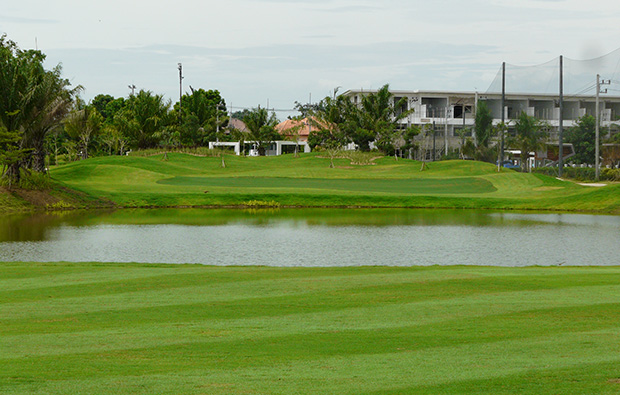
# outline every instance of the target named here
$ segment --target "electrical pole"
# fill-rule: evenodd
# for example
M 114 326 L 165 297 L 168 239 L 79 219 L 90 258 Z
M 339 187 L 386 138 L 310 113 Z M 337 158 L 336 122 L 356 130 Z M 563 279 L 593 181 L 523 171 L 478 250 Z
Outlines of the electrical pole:
M 559 144 L 558 177 L 562 178 L 563 168 L 563 56 L 561 55 L 559 59 L 559 121 L 559 125 L 558 129 L 559 135 Z
M 435 121 L 433 121 L 433 144 L 432 161 L 434 162 L 436 159 L 436 136 Z
M 503 164 L 504 156 L 504 135 L 505 113 L 505 74 L 506 64 L 504 61 L 502 64 L 502 86 L 501 109 L 501 119 L 500 130 L 501 135 L 500 142 L 500 148 L 498 164 L 498 172 Z M 524 153 L 522 151 L 521 156 L 522 160 L 528 160 L 524 157 Z M 530 155 L 527 152 L 526 155 Z
M 444 151 L 445 149 L 444 155 L 447 156 L 448 154 L 448 122 L 449 108 L 450 107 L 446 106 L 446 110 L 444 138 L 444 146 L 445 144 Z
M 601 92 L 600 85 L 605 85 L 610 83 L 610 81 L 600 80 L 600 76 L 601 75 L 597 74 L 596 79 L 596 91 L 595 114 L 595 180 L 599 182 L 600 172 L 600 152 L 599 154 L 600 146 L 600 116 L 599 93 L 607 93 L 607 89 Z
M 178 63 L 179 77 L 180 89 L 179 93 L 180 91 L 179 98 L 180 96 L 179 105 L 179 125 L 181 124 L 182 116 L 182 82 L 183 78 L 182 69 L 182 63 Z
M 476 147 L 478 142 L 477 138 L 477 134 L 475 121 L 477 113 L 478 100 L 479 100 L 477 88 L 476 87 L 474 103 L 474 107 L 472 113 L 474 119 L 474 123 L 472 129 L 472 136 L 476 145 Z

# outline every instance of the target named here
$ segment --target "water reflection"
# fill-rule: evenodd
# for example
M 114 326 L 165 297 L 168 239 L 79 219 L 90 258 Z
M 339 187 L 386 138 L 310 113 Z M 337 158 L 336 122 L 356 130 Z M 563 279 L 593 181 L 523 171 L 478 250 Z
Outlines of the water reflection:
M 383 265 L 414 265 L 451 264 L 521 266 L 528 265 L 617 265 L 620 254 L 620 217 L 566 214 L 541 214 L 463 210 L 403 210 L 399 209 L 345 210 L 324 209 L 276 210 L 237 210 L 160 209 L 156 210 L 79 211 L 6 216 L 0 217 L 0 261 L 90 261 L 192 263 L 220 265 L 328 266 Z

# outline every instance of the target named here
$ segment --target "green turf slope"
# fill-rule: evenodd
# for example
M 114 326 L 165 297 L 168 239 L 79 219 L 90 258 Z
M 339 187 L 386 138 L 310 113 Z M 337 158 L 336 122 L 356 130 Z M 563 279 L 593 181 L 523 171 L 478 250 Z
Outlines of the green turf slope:
M 226 167 L 221 167 L 221 158 L 208 158 L 179 154 L 168 154 L 169 160 L 163 161 L 161 155 L 150 157 L 103 157 L 72 163 L 52 170 L 53 179 L 66 186 L 97 197 L 115 202 L 119 206 L 139 207 L 152 206 L 230 206 L 241 205 L 253 200 L 274 201 L 284 206 L 446 207 L 510 209 L 546 209 L 620 212 L 620 200 L 617 186 L 594 189 L 540 175 L 524 174 L 505 169 L 498 173 L 496 167 L 490 164 L 471 161 L 448 161 L 432 163 L 422 172 L 420 162 L 385 157 L 376 160 L 374 164 L 365 166 L 353 165 L 346 159 L 336 159 L 336 168 L 329 168 L 329 159 L 313 154 L 307 154 L 295 159 L 292 155 L 277 157 L 225 157 Z

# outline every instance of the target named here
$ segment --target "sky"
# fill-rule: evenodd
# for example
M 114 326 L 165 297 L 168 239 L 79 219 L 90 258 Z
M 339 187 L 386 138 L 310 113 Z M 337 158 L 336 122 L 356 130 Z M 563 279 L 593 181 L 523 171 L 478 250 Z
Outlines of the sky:
M 190 88 L 217 89 L 234 110 L 259 106 L 277 109 L 281 119 L 291 114 L 295 102 L 315 102 L 333 93 L 337 87 L 341 93 L 349 89 L 376 89 L 388 83 L 393 90 L 419 90 L 487 91 L 503 62 L 515 65 L 534 65 L 549 61 L 560 55 L 573 59 L 592 59 L 615 50 L 620 46 L 620 0 L 435 0 L 429 1 L 407 0 L 202 0 L 123 0 L 92 1 L 88 0 L 3 0 L 0 12 L 0 31 L 24 49 L 37 48 L 46 54 L 48 68 L 62 63 L 64 77 L 84 87 L 82 97 L 88 101 L 98 94 L 127 97 L 130 85 L 162 95 L 176 103 L 179 97 L 179 62 L 183 65 L 183 92 L 189 92 Z

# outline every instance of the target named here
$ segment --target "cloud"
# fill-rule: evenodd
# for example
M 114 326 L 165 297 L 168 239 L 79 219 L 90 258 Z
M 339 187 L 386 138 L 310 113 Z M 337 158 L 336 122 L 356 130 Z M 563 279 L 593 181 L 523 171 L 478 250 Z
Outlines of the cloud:
M 158 45 L 112 50 L 88 49 L 67 49 L 48 51 L 49 66 L 62 61 L 66 76 L 75 84 L 83 84 L 86 89 L 84 96 L 87 101 L 100 92 L 125 97 L 128 93 L 127 84 L 135 84 L 140 89 L 152 90 L 176 101 L 179 87 L 177 63 L 183 62 L 185 91 L 190 87 L 220 90 L 227 101 L 238 107 L 252 107 L 270 101 L 271 106 L 282 109 L 292 108 L 295 101 L 306 102 L 310 93 L 315 101 L 331 94 L 335 87 L 342 86 L 341 91 L 357 88 L 377 88 L 388 82 L 394 89 L 473 90 L 476 86 L 485 88 L 492 82 L 483 78 L 495 74 L 499 66 L 496 60 L 485 55 L 498 49 L 490 46 L 472 45 L 457 45 L 427 42 L 387 42 L 356 45 L 277 45 L 232 49 L 209 48 L 190 46 Z M 281 119 L 288 114 L 280 112 Z
M 0 16 L 0 22 L 12 24 L 56 24 L 61 22 L 53 19 L 44 19 L 24 17 L 6 16 Z

